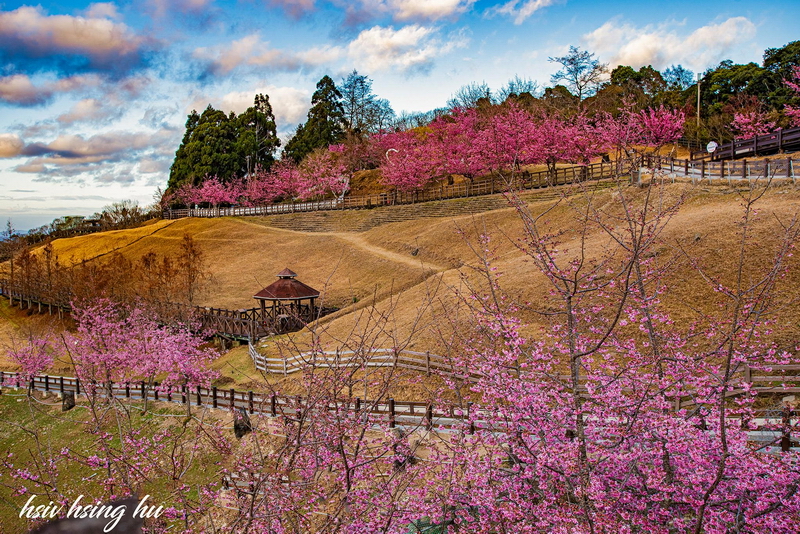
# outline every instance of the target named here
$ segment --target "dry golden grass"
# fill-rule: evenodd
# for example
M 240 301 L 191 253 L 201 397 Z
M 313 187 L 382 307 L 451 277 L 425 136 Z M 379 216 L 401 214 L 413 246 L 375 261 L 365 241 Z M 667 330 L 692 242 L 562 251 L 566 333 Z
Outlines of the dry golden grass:
M 326 349 L 347 348 L 362 342 L 377 347 L 399 345 L 415 350 L 439 353 L 446 350 L 440 340 L 449 338 L 451 322 L 470 324 L 453 317 L 456 304 L 455 292 L 468 290 L 466 284 L 480 284 L 477 273 L 469 266 L 479 263 L 472 249 L 479 234 L 489 234 L 497 268 L 502 273 L 501 286 L 522 305 L 520 312 L 528 337 L 537 338 L 551 326 L 536 310 L 546 307 L 550 288 L 517 245 L 524 234 L 517 210 L 507 208 L 470 216 L 416 220 L 385 224 L 364 232 L 301 233 L 264 226 L 257 218 L 189 219 L 162 222 L 142 228 L 58 240 L 52 245 L 61 259 L 90 259 L 114 250 L 134 260 L 147 252 L 166 253 L 175 251 L 186 232 L 192 236 L 204 253 L 213 280 L 202 298 L 202 304 L 236 309 L 255 306 L 251 295 L 274 280 L 274 274 L 287 266 L 299 274 L 299 280 L 324 291 L 324 304 L 340 307 L 340 311 L 319 321 L 312 329 L 281 337 L 285 343 L 302 351 L 317 335 Z M 666 280 L 670 288 L 663 299 L 675 320 L 683 326 L 718 311 L 719 297 L 681 255 L 681 250 L 700 262 L 709 274 L 729 283 L 734 279 L 740 237 L 742 210 L 740 196 L 726 185 L 699 186 L 679 182 L 657 188 L 664 201 L 686 193 L 687 200 L 668 225 L 655 255 L 657 263 L 679 257 Z M 800 189 L 791 185 L 773 186 L 762 199 L 746 253 L 745 277 L 748 281 L 769 265 L 781 229 L 800 207 Z M 772 318 L 776 321 L 774 339 L 785 348 L 793 348 L 800 336 L 800 268 L 794 259 L 780 292 L 781 311 Z M 580 194 L 568 200 L 529 203 L 529 209 L 536 214 L 547 212 L 541 222 L 551 230 L 565 230 L 560 248 L 567 254 L 577 254 L 581 228 L 575 223 L 575 208 L 585 201 Z M 261 380 L 244 348 L 237 348 L 215 363 L 232 387 L 247 387 Z M 604 233 L 595 230 L 588 235 L 586 254 L 597 258 L 604 253 L 610 240 Z M 618 212 L 614 189 L 595 193 L 594 204 L 610 212 Z M 398 379 L 398 386 L 412 397 L 418 385 L 413 379 Z M 625 195 L 640 199 L 647 189 L 624 188 Z M 269 378 L 291 390 L 291 379 Z M 277 344 L 268 342 L 264 352 L 277 355 Z M 367 212 L 352 211 L 348 217 L 365 217 Z

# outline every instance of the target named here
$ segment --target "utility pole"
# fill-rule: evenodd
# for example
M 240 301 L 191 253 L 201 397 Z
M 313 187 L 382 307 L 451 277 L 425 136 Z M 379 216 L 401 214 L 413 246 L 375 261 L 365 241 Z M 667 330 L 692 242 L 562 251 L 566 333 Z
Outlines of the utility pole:
M 700 117 L 700 88 L 702 76 L 699 72 L 697 75 L 697 97 L 696 120 L 696 124 L 698 135 L 697 133 L 699 139 Z

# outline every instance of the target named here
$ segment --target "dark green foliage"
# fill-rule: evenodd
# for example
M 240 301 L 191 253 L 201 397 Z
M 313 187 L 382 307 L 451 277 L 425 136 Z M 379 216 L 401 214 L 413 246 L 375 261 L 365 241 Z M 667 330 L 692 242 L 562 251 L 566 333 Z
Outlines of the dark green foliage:
M 274 154 L 280 144 L 277 133 L 274 115 L 267 95 L 257 94 L 253 105 L 237 118 L 237 130 L 238 134 L 235 146 L 235 153 L 245 158 L 245 166 L 239 170 L 238 175 L 246 175 L 259 168 L 268 170 L 275 161 Z
M 268 96 L 259 94 L 255 96 L 254 104 L 238 117 L 232 112 L 229 116 L 209 105 L 200 116 L 194 110 L 187 118 L 185 133 L 170 170 L 168 189 L 178 188 L 185 183 L 198 184 L 207 176 L 216 176 L 225 181 L 244 176 L 258 165 L 268 169 L 274 161 L 274 153 L 280 144 L 276 130 L 275 120 Z
M 337 144 L 344 139 L 346 123 L 342 103 L 342 95 L 331 78 L 326 75 L 317 83 L 315 92 L 312 97 L 312 106 L 308 113 L 306 123 L 299 125 L 294 136 L 286 145 L 283 154 L 298 163 L 308 154 L 319 148 L 325 148 L 332 144 Z

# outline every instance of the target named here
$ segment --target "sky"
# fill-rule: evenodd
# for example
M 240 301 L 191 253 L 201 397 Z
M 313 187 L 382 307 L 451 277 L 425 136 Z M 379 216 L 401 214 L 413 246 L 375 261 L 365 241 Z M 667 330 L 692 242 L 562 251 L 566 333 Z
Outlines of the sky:
M 93 3 L 68 0 L 39 4 L 0 1 L 0 225 L 10 219 L 17 230 L 27 230 L 65 215 L 91 215 L 110 203 L 128 199 L 149 205 L 157 188 L 166 186 L 171 164 L 182 137 L 187 113 L 209 106 L 239 113 L 252 104 L 255 93 L 268 93 L 284 141 L 305 118 L 316 82 L 327 73 L 337 82 L 355 69 L 373 79 L 373 92 L 389 101 L 396 112 L 425 111 L 443 106 L 460 86 L 483 81 L 496 90 L 514 76 L 533 79 L 545 87 L 559 67 L 547 59 L 565 54 L 571 45 L 596 53 L 599 60 L 610 65 L 652 66 L 660 70 L 678 63 L 698 73 L 728 58 L 737 63 L 760 62 L 764 50 L 799 39 L 800 1 L 671 2 L 548 0 L 243 0 L 141 0 Z

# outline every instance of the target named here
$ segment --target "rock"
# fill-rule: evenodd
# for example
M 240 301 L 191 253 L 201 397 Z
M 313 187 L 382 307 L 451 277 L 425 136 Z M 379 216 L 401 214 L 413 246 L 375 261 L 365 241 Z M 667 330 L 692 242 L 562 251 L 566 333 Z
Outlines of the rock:
M 62 400 L 62 411 L 68 411 L 72 409 L 76 405 L 74 392 L 64 392 Z
M 234 431 L 236 438 L 240 439 L 248 433 L 252 432 L 252 425 L 249 416 L 244 408 L 239 408 L 234 414 Z

